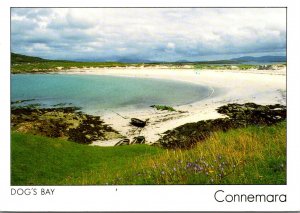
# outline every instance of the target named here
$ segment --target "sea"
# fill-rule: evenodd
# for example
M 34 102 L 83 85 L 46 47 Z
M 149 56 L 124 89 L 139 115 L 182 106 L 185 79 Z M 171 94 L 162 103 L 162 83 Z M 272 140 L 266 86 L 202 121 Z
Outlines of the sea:
M 11 98 L 12 106 L 22 106 L 29 105 L 43 107 L 58 107 L 73 106 L 80 107 L 85 113 L 96 114 L 114 111 L 120 111 L 146 109 L 153 105 L 166 105 L 175 107 L 177 106 L 189 104 L 200 101 L 208 97 L 212 92 L 211 88 L 204 85 L 195 84 L 172 80 L 168 80 L 144 78 L 122 77 L 94 75 L 50 74 L 11 74 Z

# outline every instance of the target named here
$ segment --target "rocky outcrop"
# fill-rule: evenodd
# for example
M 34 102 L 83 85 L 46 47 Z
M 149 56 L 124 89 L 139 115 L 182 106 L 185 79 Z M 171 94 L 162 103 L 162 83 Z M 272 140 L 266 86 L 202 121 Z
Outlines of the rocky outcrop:
M 233 121 L 240 121 L 240 122 L 245 124 L 246 125 L 270 125 L 286 119 L 286 107 L 282 105 L 278 104 L 272 105 L 264 105 L 266 106 L 256 104 L 254 103 L 247 103 L 245 104 L 229 104 L 218 108 L 217 110 L 219 113 L 227 115 Z
M 191 148 L 197 143 L 206 139 L 212 133 L 216 131 L 226 131 L 232 129 L 249 126 L 250 125 L 271 125 L 286 119 L 286 107 L 282 105 L 277 104 L 273 105 L 268 105 L 264 106 L 253 103 L 247 103 L 245 104 L 229 104 L 218 108 L 217 111 L 228 116 L 227 118 L 222 118 L 211 120 L 200 121 L 195 123 L 191 123 L 185 124 L 176 128 L 172 130 L 166 131 L 162 137 L 155 144 L 161 146 L 165 148 Z
M 77 110 L 80 108 L 72 107 L 49 108 L 13 107 L 11 110 L 11 125 L 13 130 L 20 132 L 27 132 L 32 134 L 36 134 L 51 137 L 57 137 L 66 138 L 71 141 L 84 144 L 89 144 L 97 140 L 104 140 L 113 139 L 110 137 L 120 137 L 121 135 L 116 131 L 109 126 L 104 123 L 99 116 L 94 116 L 85 114 Z M 108 133 L 114 133 L 112 134 L 106 134 Z
M 117 134 L 117 131 L 113 130 L 110 126 L 106 125 L 100 118 L 101 117 L 97 116 L 85 115 L 86 120 L 85 118 L 76 128 L 70 128 L 68 132 L 69 137 L 69 141 L 70 140 L 82 143 L 86 143 L 88 144 L 94 142 L 92 141 L 101 140 L 105 140 L 109 139 L 106 136 L 105 132 L 116 132 Z

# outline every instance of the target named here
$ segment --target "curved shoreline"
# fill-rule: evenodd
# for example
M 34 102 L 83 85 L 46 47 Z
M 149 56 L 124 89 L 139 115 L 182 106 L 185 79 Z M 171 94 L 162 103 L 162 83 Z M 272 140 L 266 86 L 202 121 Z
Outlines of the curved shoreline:
M 258 104 L 275 104 L 277 103 L 285 105 L 286 79 L 286 73 L 285 69 L 278 71 L 266 70 L 268 71 L 254 70 L 250 72 L 221 70 L 190 70 L 142 69 L 112 69 L 99 68 L 97 69 L 75 69 L 60 73 L 67 74 L 104 75 L 143 78 L 165 79 L 180 81 L 208 86 L 213 89 L 212 94 L 208 97 L 194 103 L 175 107 L 176 110 L 183 111 L 187 113 L 181 113 L 162 111 L 158 111 L 154 109 L 140 110 L 133 112 L 121 112 L 123 119 L 117 114 L 102 115 L 104 121 L 122 134 L 130 139 L 136 136 L 141 135 L 145 136 L 147 143 L 155 142 L 160 136 L 164 132 L 175 128 L 186 123 L 195 122 L 203 120 L 219 118 L 225 116 L 216 112 L 216 108 L 229 103 L 239 103 L 254 102 Z M 139 134 L 133 127 L 129 125 L 130 118 L 135 117 L 146 120 L 145 119 L 150 118 L 150 123 Z M 99 141 L 93 143 L 93 145 L 108 146 L 114 145 L 117 141 Z M 215 88 L 222 90 L 222 94 L 214 96 L 215 92 Z

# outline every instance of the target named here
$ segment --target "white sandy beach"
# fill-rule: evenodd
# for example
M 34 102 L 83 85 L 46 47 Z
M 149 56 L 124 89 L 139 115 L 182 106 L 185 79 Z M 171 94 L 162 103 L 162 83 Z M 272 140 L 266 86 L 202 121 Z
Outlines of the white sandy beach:
M 204 70 L 182 69 L 138 68 L 88 68 L 84 69 L 73 69 L 65 72 L 70 74 L 99 75 L 103 75 L 118 76 L 167 79 L 187 82 L 209 86 L 212 92 L 210 97 L 195 103 L 174 107 L 176 110 L 185 111 L 185 113 L 161 111 L 148 107 L 150 109 L 131 112 L 119 112 L 112 114 L 101 115 L 104 121 L 122 134 L 131 140 L 136 136 L 141 135 L 146 137 L 146 143 L 154 143 L 165 131 L 170 130 L 186 123 L 209 119 L 213 119 L 224 116 L 216 112 L 217 107 L 230 103 L 240 103 L 253 102 L 259 104 L 286 104 L 286 69 L 274 70 Z M 149 119 L 148 125 L 140 131 L 128 123 L 134 117 L 144 120 Z M 106 146 L 112 146 L 120 140 L 112 140 L 110 141 L 98 141 L 93 143 L 93 145 Z

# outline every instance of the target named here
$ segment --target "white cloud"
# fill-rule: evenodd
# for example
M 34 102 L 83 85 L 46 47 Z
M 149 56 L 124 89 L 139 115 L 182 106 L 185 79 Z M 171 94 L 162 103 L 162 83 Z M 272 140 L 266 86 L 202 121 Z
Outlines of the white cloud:
M 175 44 L 171 42 L 168 42 L 167 44 L 167 48 L 170 49 L 174 49 L 175 48 Z
M 112 9 L 106 8 L 63 8 L 51 9 L 13 8 L 12 13 L 12 50 L 21 53 L 29 53 L 33 54 L 50 58 L 66 56 L 70 58 L 95 57 L 112 59 L 121 56 L 133 57 L 137 56 L 152 60 L 163 59 L 169 60 L 188 59 L 201 59 L 206 56 L 221 54 L 272 52 L 285 52 L 286 35 L 286 16 L 284 8 L 224 8 L 220 9 L 208 8 L 190 8 L 178 9 L 172 8 L 168 9 L 164 8 L 159 9 L 155 8 L 116 8 Z M 37 44 L 42 44 L 50 49 L 35 48 Z

